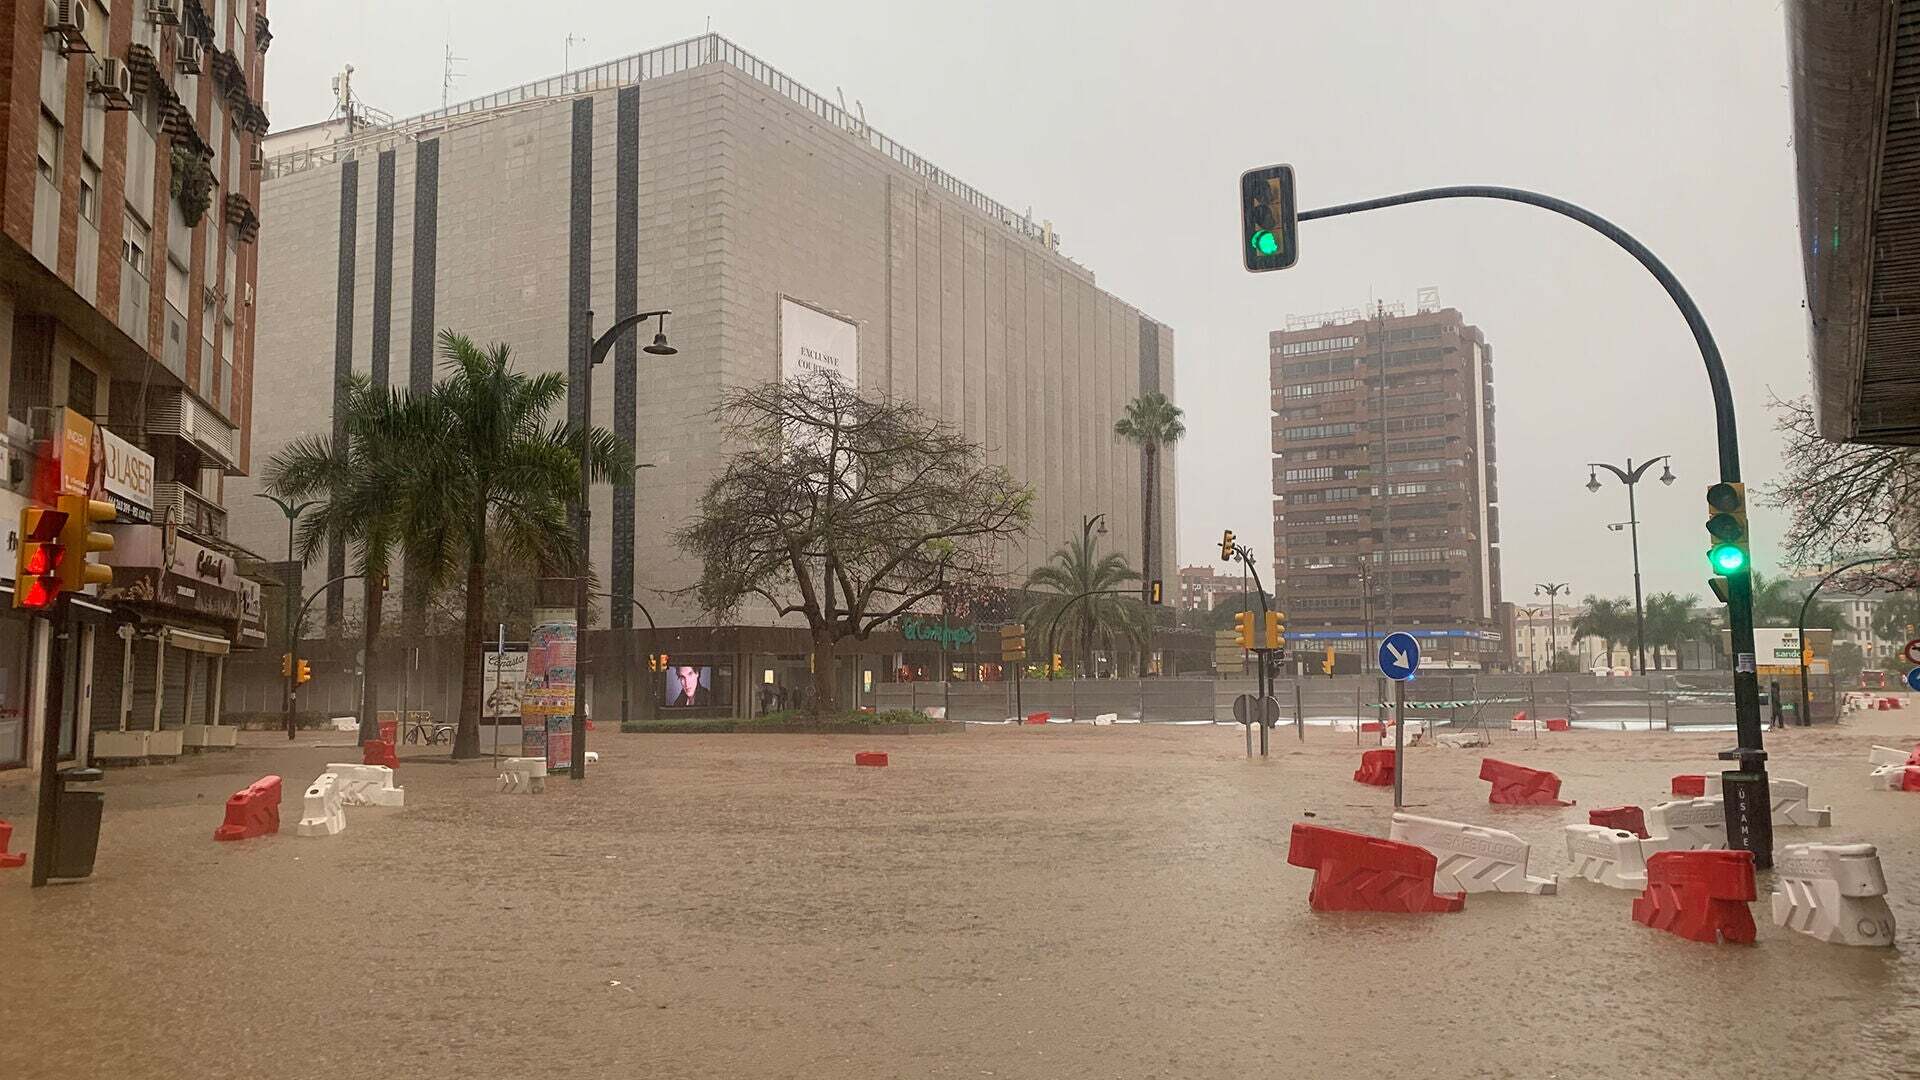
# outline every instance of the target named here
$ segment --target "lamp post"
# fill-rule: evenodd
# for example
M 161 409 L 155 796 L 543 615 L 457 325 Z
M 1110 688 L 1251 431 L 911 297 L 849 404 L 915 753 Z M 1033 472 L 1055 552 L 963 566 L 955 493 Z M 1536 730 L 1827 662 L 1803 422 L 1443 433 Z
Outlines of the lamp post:
M 1557 659 L 1557 596 L 1569 593 L 1570 584 L 1565 582 L 1535 584 L 1534 595 L 1547 597 L 1549 601 L 1549 671 L 1551 672 L 1553 662 Z
M 290 583 L 283 590 L 286 596 L 284 633 L 287 641 L 287 671 L 283 695 L 283 706 L 287 736 L 291 741 L 295 736 L 294 709 L 297 662 L 298 629 L 295 624 L 299 589 Z M 295 562 L 295 535 L 297 519 L 308 509 L 317 504 L 318 500 L 292 502 L 262 491 L 255 495 L 274 503 L 286 517 L 288 525 L 287 560 L 289 577 Z
M 1538 674 L 1538 664 L 1535 654 L 1535 647 L 1537 634 L 1536 619 L 1542 609 L 1537 606 L 1517 607 L 1516 612 L 1527 615 L 1528 641 L 1528 656 L 1530 673 Z
M 1671 461 L 1668 455 L 1663 455 L 1648 460 L 1636 467 L 1631 458 L 1627 459 L 1625 469 L 1606 463 L 1589 463 L 1590 477 L 1586 486 L 1590 492 L 1598 492 L 1602 486 L 1595 470 L 1603 467 L 1627 487 L 1629 498 L 1629 523 L 1632 549 L 1636 622 L 1636 639 L 1640 674 L 1646 675 L 1646 645 L 1644 631 L 1644 616 L 1637 536 L 1637 507 L 1634 489 L 1652 464 Z M 1676 478 L 1668 463 L 1659 479 L 1662 483 L 1670 486 Z
M 1105 514 L 1103 512 L 1089 516 L 1082 514 L 1082 527 L 1083 541 L 1082 550 L 1088 569 L 1092 568 L 1092 552 L 1093 536 L 1105 537 L 1109 532 L 1104 523 Z M 1089 632 L 1083 640 L 1088 652 L 1081 660 L 1090 670 L 1094 665 L 1091 653 L 1090 620 L 1088 626 Z M 1082 677 L 1098 676 L 1096 670 Z M 1052 659 L 1050 642 L 1048 659 L 1050 664 Z M 944 636 L 942 647 L 944 651 Z M 943 681 L 945 676 L 943 667 Z
M 576 671 L 571 732 L 570 778 L 575 781 L 583 781 L 586 762 L 586 701 L 580 673 L 589 614 L 590 522 L 589 498 L 590 474 L 586 457 L 587 433 L 592 417 L 591 399 L 593 369 L 598 366 L 626 332 L 646 319 L 659 318 L 660 322 L 652 343 L 642 350 L 651 355 L 669 356 L 678 353 L 668 342 L 664 329 L 664 321 L 670 310 L 662 309 L 642 312 L 618 319 L 590 345 L 587 365 L 579 389 L 582 419 L 578 503 L 576 510 Z M 593 312 L 588 310 L 585 325 L 591 328 Z

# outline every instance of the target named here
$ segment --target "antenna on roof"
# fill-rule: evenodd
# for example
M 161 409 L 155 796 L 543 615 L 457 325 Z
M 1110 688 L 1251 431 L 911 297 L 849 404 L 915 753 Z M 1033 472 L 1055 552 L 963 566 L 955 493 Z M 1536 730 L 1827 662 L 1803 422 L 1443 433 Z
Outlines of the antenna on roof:
M 455 80 L 463 76 L 463 72 L 458 72 L 455 68 L 456 63 L 465 61 L 467 58 L 455 56 L 449 41 L 445 47 L 443 73 L 443 92 L 442 109 L 448 108 L 450 104 L 450 91 Z

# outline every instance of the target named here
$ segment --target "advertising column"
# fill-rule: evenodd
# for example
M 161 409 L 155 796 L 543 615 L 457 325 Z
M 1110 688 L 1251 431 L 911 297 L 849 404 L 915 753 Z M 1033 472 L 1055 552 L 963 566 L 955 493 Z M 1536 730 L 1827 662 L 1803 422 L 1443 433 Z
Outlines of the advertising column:
M 524 688 L 521 695 L 522 756 L 545 758 L 549 772 L 568 769 L 571 761 L 571 722 L 575 696 L 577 624 L 571 608 L 536 608 L 528 645 Z

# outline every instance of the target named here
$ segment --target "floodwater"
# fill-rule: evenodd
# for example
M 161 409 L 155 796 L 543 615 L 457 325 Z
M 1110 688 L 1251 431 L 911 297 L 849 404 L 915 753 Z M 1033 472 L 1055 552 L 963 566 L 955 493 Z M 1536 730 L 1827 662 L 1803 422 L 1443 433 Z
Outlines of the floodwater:
M 1806 781 L 1837 822 L 1831 830 L 1781 830 L 1781 839 L 1866 840 L 1880 845 L 1902 947 L 1888 951 L 1831 947 L 1769 925 L 1763 877 L 1757 946 L 1702 946 L 1632 923 L 1629 893 L 1564 879 L 1557 897 L 1473 896 L 1453 915 L 1312 914 L 1305 901 L 1311 874 L 1284 864 L 1290 824 L 1303 819 L 1385 835 L 1391 791 L 1355 785 L 1352 734 L 1277 731 L 1272 760 L 1248 762 L 1240 732 L 1219 727 L 983 728 L 937 737 L 595 735 L 604 759 L 582 786 L 555 778 L 544 796 L 498 795 L 486 766 L 403 761 L 406 810 L 349 809 L 346 833 L 322 840 L 293 836 L 303 785 L 342 749 L 264 746 L 185 764 L 112 773 L 100 869 L 91 881 L 30 892 L 23 871 L 0 872 L 0 1077 L 823 1077 L 1133 1078 L 1403 1076 L 1423 1078 L 1913 1076 L 1920 1051 L 1920 794 L 1870 790 L 1865 755 L 1871 742 L 1909 745 L 1919 731 L 1912 711 L 1860 715 L 1848 727 L 1770 734 L 1776 774 Z M 1476 777 L 1481 751 L 1410 749 L 1406 792 L 1414 812 L 1508 828 L 1535 842 L 1533 874 L 1565 870 L 1559 827 L 1598 806 L 1659 801 L 1673 773 L 1709 771 L 1725 735 L 1577 732 L 1498 739 L 1490 754 L 1558 771 L 1577 808 L 1491 808 Z M 264 771 L 287 777 L 282 836 L 230 845 L 211 841 L 224 797 Z M 28 831 L 30 795 L 17 778 L 0 783 L 0 813 Z M 888 750 L 890 768 L 854 768 L 855 749 Z

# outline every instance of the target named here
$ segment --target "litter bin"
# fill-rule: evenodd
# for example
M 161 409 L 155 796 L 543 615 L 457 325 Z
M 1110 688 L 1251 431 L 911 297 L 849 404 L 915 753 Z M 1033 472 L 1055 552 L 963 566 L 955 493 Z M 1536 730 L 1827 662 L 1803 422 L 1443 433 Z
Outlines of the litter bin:
M 94 865 L 102 817 L 104 794 L 101 785 L 104 773 L 98 768 L 69 768 L 59 772 L 60 783 L 53 832 L 53 864 L 49 876 L 59 878 L 83 878 L 91 875 Z

